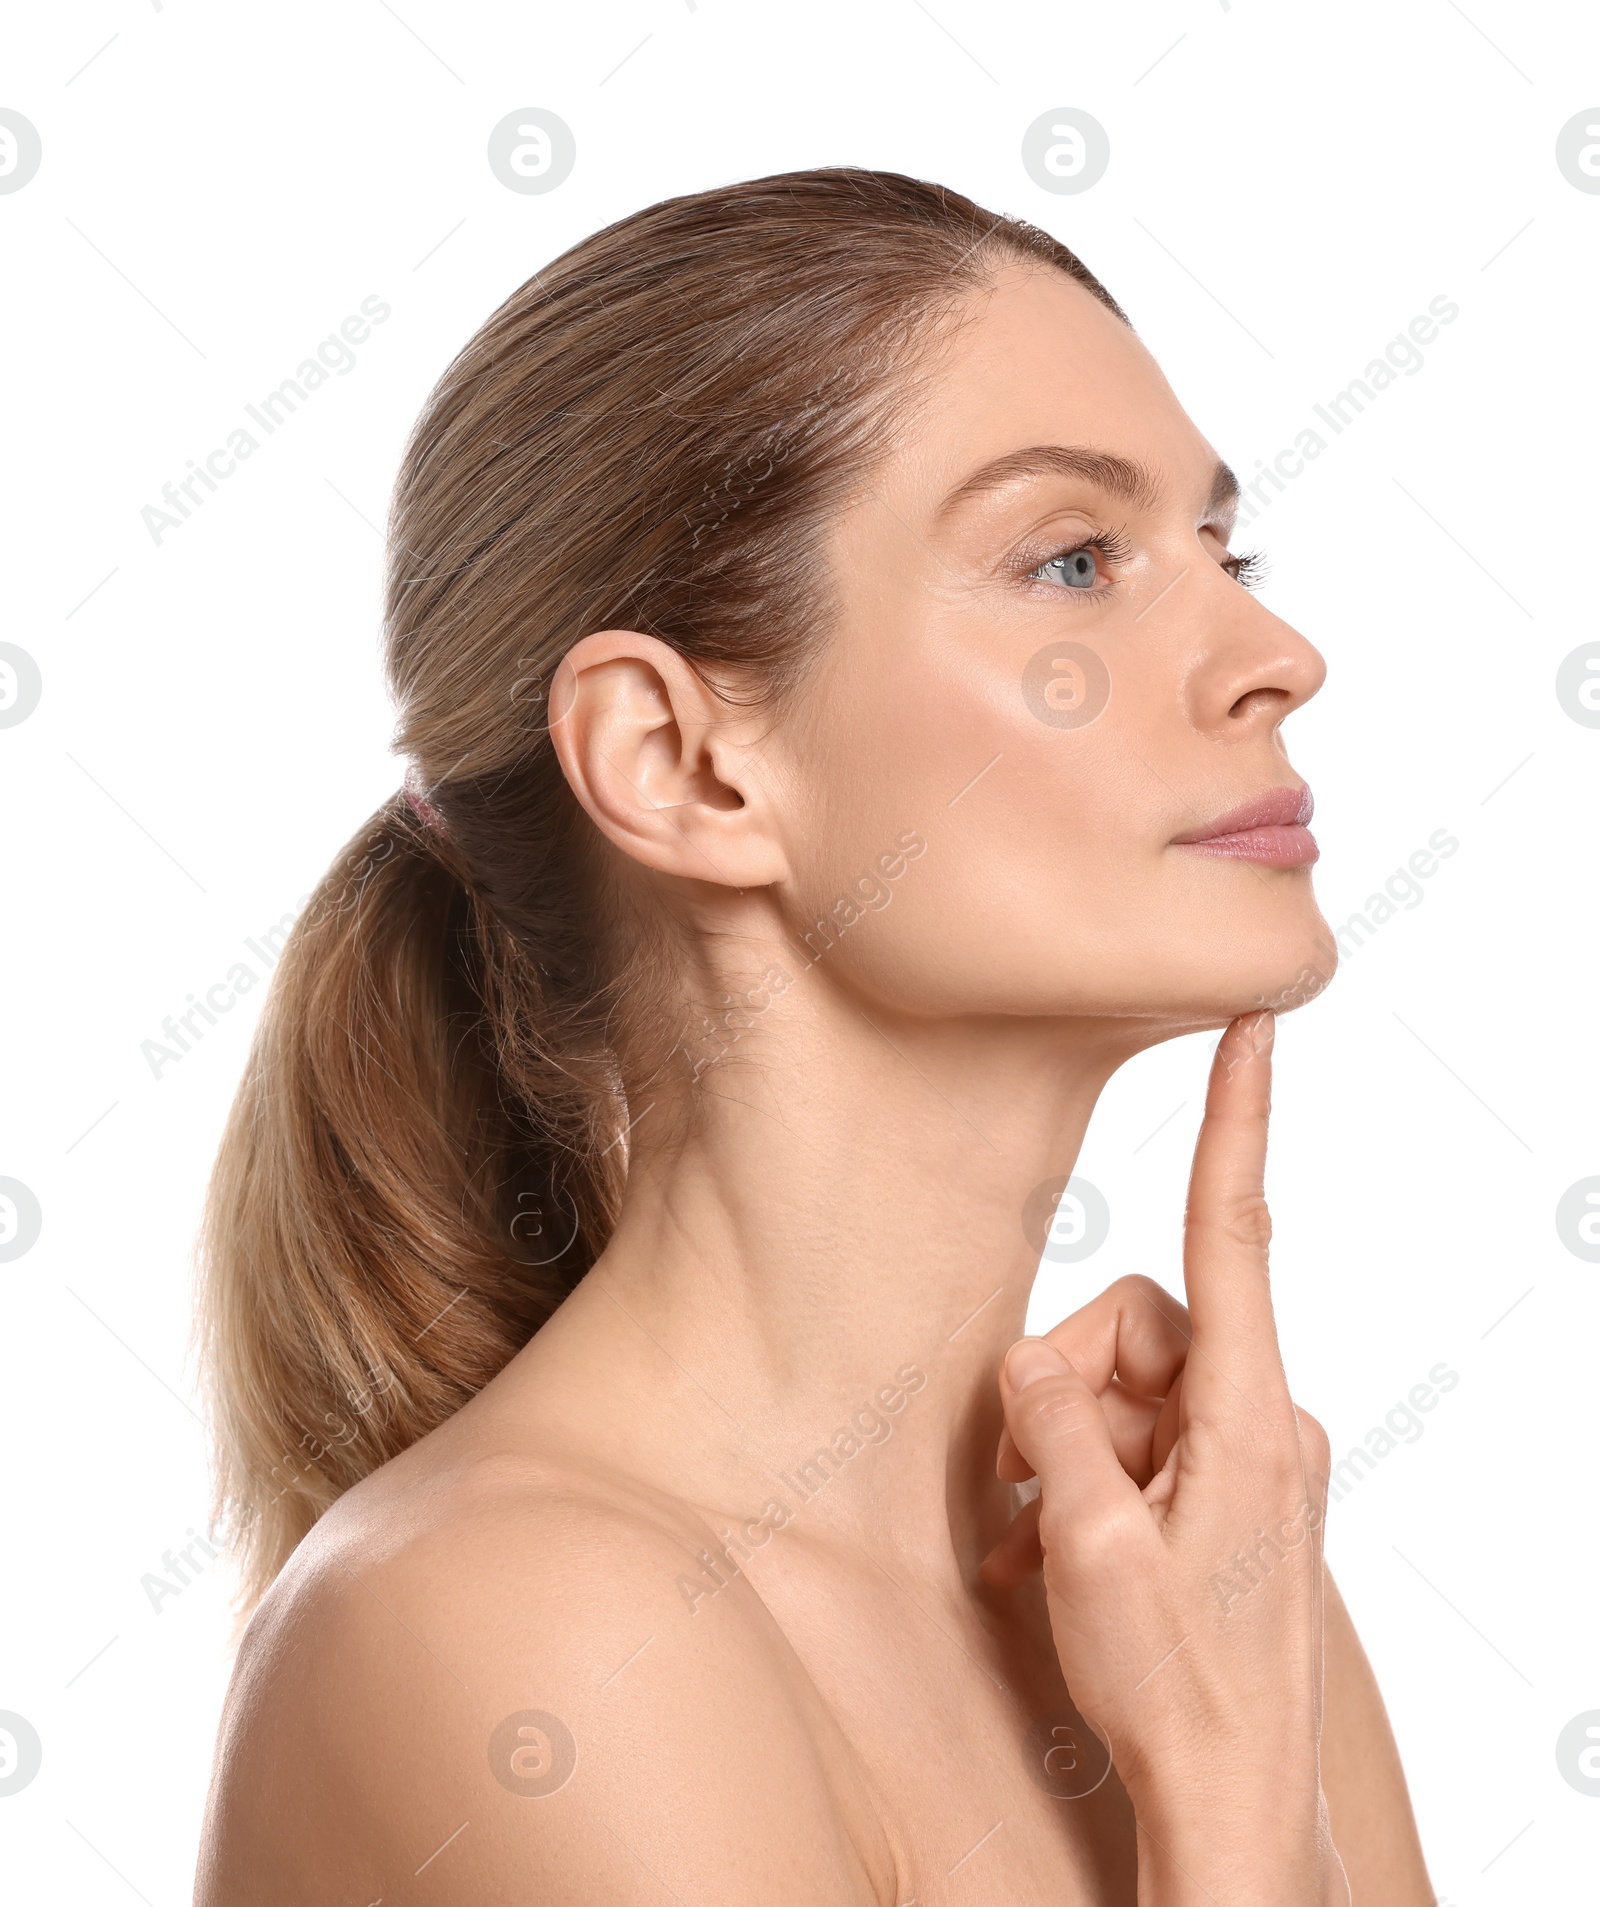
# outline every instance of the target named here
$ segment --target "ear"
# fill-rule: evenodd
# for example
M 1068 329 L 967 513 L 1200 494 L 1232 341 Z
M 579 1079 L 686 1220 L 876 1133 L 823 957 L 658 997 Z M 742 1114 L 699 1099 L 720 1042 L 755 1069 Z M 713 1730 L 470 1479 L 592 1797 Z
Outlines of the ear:
M 775 813 L 753 771 L 759 716 L 724 702 L 683 657 L 663 641 L 637 632 L 612 630 L 589 635 L 573 646 L 557 669 L 550 693 L 549 731 L 563 770 L 579 801 L 605 837 L 630 858 L 662 873 L 743 890 L 784 880 L 789 872 Z

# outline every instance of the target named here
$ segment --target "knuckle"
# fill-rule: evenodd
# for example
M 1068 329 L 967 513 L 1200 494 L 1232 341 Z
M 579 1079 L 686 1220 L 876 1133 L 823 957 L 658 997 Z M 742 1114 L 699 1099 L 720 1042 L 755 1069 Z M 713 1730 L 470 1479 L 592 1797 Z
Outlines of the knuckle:
M 1272 1233 L 1271 1216 L 1264 1195 L 1258 1192 L 1236 1194 L 1226 1200 L 1217 1216 L 1217 1225 L 1222 1235 L 1229 1243 L 1253 1252 L 1265 1252 L 1270 1245 Z
M 1271 1241 L 1271 1219 L 1264 1192 L 1258 1188 L 1220 1192 L 1208 1199 L 1192 1197 L 1186 1208 L 1185 1228 L 1191 1235 L 1211 1237 L 1224 1245 L 1264 1252 Z
M 1320 1476 L 1326 1476 L 1331 1458 L 1331 1442 L 1324 1426 L 1308 1412 L 1296 1407 L 1298 1432 L 1306 1467 Z
M 1091 1412 L 1099 1409 L 1098 1404 L 1083 1388 L 1068 1381 L 1048 1379 L 1023 1391 L 1019 1406 L 1024 1426 L 1047 1446 L 1072 1440 L 1088 1432 L 1093 1422 Z
M 1078 1578 L 1115 1576 L 1123 1569 L 1130 1553 L 1130 1532 L 1126 1519 L 1119 1511 L 1109 1507 L 1069 1510 L 1047 1504 L 1041 1514 L 1040 1535 L 1048 1569 L 1053 1561 L 1056 1569 Z
M 1237 1434 L 1230 1422 L 1220 1419 L 1203 1407 L 1186 1409 L 1183 1434 L 1189 1454 L 1198 1469 L 1215 1474 L 1232 1474 L 1241 1467 Z
M 1128 1274 L 1118 1279 L 1110 1289 L 1118 1298 L 1137 1302 L 1141 1307 L 1148 1306 L 1169 1320 L 1180 1318 L 1187 1321 L 1187 1308 L 1154 1279 L 1144 1274 Z
M 1304 1453 L 1294 1406 L 1286 1404 L 1281 1408 L 1270 1405 L 1260 1407 L 1247 1426 L 1242 1427 L 1237 1451 L 1243 1467 L 1259 1486 L 1275 1492 L 1299 1486 L 1303 1476 Z

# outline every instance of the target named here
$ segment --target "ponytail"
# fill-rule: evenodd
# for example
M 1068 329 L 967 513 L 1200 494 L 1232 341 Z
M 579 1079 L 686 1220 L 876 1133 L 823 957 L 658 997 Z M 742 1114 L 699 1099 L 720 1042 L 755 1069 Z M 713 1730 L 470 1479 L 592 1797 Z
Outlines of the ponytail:
M 397 794 L 341 852 L 292 931 L 278 966 L 210 1185 L 201 1244 L 201 1330 L 219 1450 L 218 1498 L 252 1601 L 321 1513 L 345 1489 L 451 1415 L 509 1360 L 569 1292 L 603 1242 L 620 1187 L 579 1165 L 586 1147 L 551 1129 L 550 1108 L 575 1095 L 544 1086 L 545 1116 L 538 1120 L 513 1083 L 541 1063 L 527 1023 L 539 976 L 454 870 L 450 846 Z

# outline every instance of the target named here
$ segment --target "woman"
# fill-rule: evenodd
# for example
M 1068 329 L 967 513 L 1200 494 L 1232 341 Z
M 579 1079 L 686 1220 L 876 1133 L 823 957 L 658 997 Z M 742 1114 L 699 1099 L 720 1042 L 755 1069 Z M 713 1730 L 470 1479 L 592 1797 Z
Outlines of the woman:
M 1283 754 L 1280 724 L 1322 681 L 1317 652 L 1252 598 L 1228 538 L 1236 490 L 1105 289 L 1054 240 L 915 180 L 843 169 L 779 177 L 654 206 L 580 245 L 509 298 L 444 375 L 409 444 L 394 501 L 387 641 L 409 783 L 344 850 L 294 932 L 221 1153 L 207 1226 L 205 1316 L 227 1504 L 255 1596 L 223 1727 L 196 1899 L 264 1907 L 528 1899 L 592 1903 L 1431 1903 L 1382 1702 L 1320 1558 L 1327 1441 L 1289 1402 L 1270 1313 L 1262 1184 L 1272 1013 L 1317 991 L 1331 959 L 1310 886 L 1309 798 Z M 1192 1318 L 1150 1280 L 1122 1280 L 1043 1340 L 1017 1341 L 1050 1212 L 1108 1075 L 1153 1041 L 1221 1025 L 1184 1249 Z

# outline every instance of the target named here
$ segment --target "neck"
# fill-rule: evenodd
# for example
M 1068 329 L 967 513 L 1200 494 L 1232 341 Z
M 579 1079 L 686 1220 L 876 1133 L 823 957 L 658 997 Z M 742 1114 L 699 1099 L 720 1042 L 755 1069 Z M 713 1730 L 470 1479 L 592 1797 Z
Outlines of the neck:
M 635 1470 L 648 1441 L 670 1489 L 736 1527 L 772 1499 L 804 1507 L 808 1525 L 862 1531 L 937 1570 L 953 1561 L 967 1575 L 1010 1518 L 1012 1500 L 993 1472 L 1001 1419 L 995 1375 L 1005 1348 L 1021 1334 L 1050 1209 L 1038 1189 L 1071 1174 L 1095 1100 L 1109 1075 L 1150 1033 L 1086 1023 L 896 1019 L 819 985 L 758 1021 L 694 1086 L 691 1107 L 660 1092 L 637 1097 L 625 1209 L 610 1245 L 552 1327 L 570 1346 L 573 1328 L 609 1345 L 610 1384 L 627 1392 L 610 1436 Z

